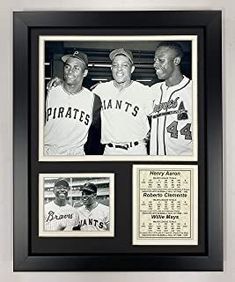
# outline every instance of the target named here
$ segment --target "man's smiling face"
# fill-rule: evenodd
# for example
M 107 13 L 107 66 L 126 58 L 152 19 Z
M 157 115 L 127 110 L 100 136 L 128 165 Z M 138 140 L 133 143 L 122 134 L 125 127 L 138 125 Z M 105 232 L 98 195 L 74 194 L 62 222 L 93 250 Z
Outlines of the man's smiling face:
M 66 83 L 70 85 L 74 85 L 79 83 L 83 81 L 84 77 L 86 76 L 86 72 L 85 71 L 86 67 L 84 63 L 80 60 L 76 58 L 71 57 L 69 58 L 68 58 L 64 65 L 64 79 Z
M 54 188 L 54 193 L 57 200 L 61 201 L 65 201 L 67 199 L 69 190 L 69 187 L 65 185 L 61 184 L 57 185 Z
M 134 70 L 134 67 L 128 58 L 124 55 L 116 55 L 112 62 L 112 66 L 111 68 L 113 77 L 116 82 L 121 84 L 122 83 L 129 82 L 131 79 L 131 74 Z

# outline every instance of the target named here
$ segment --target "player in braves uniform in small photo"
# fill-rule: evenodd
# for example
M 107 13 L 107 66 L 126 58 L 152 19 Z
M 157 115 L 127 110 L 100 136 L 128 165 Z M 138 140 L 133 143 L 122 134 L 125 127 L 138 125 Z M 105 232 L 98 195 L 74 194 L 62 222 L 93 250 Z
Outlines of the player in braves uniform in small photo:
M 79 218 L 76 209 L 69 204 L 67 202 L 68 193 L 70 189 L 69 184 L 66 179 L 57 179 L 55 183 L 53 192 L 54 192 L 55 197 L 54 201 L 48 202 L 50 203 L 45 204 L 44 209 L 44 227 L 45 231 L 72 231 L 74 226 L 77 226 Z
M 151 114 L 153 106 L 153 101 L 150 88 L 138 82 L 131 80 L 131 75 L 135 68 L 131 51 L 120 48 L 112 51 L 109 56 L 112 62 L 111 71 L 114 80 L 107 82 L 98 84 L 96 88 L 92 91 L 99 96 L 102 102 L 101 117 L 101 143 L 105 145 L 104 155 L 147 155 L 146 141 L 150 128 L 148 117 Z
M 96 98 L 94 94 L 82 86 L 83 80 L 87 74 L 88 60 L 86 54 L 76 51 L 72 54 L 65 55 L 61 58 L 64 63 L 64 75 L 63 80 L 60 81 L 56 87 L 49 87 L 46 103 L 46 118 L 44 130 L 44 155 L 84 155 L 84 146 L 87 141 L 89 129 L 94 118 L 94 112 L 98 109 L 95 104 Z
M 192 81 L 181 73 L 180 65 L 183 55 L 182 47 L 177 43 L 172 41 L 170 42 L 161 42 L 158 46 L 155 53 L 154 66 L 157 75 L 160 80 L 164 80 L 163 82 L 157 83 L 151 87 L 154 94 L 155 100 L 152 117 L 150 140 L 150 155 L 192 155 Z
M 87 182 L 82 188 L 82 200 L 83 204 L 81 207 L 77 208 L 77 211 L 79 215 L 79 227 L 78 229 L 82 231 L 109 231 L 110 218 L 109 215 L 109 207 L 98 202 L 97 199 L 97 187 L 94 183 Z M 77 229 L 76 227 L 73 229 Z

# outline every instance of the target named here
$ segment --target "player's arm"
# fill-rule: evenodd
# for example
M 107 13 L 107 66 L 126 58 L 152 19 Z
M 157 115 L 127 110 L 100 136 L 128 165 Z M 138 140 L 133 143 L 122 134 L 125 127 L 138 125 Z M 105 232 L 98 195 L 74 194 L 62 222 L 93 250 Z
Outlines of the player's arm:
M 75 208 L 76 218 L 74 225 L 72 229 L 72 230 L 79 231 L 81 230 L 80 219 L 79 213 L 78 209 L 73 206 Z
M 106 216 L 104 217 L 104 221 L 106 228 L 106 230 L 110 230 L 110 213 L 109 215 L 110 212 L 108 207 L 106 211 Z
M 80 217 L 79 219 L 79 213 L 77 209 L 75 209 L 76 217 L 75 223 L 72 230 L 76 230 L 80 231 L 81 229 L 80 222 L 79 221 Z
M 101 102 L 100 98 L 96 95 L 94 94 L 93 112 L 92 117 L 92 123 L 89 129 L 88 135 L 88 139 L 85 145 L 85 153 L 88 155 L 101 155 L 103 154 L 104 146 L 100 144 L 101 136 Z
M 100 97 L 95 94 L 94 95 L 93 112 L 93 114 L 92 125 L 98 128 L 100 127 L 101 123 L 101 115 L 100 117 L 101 110 L 101 106 L 102 106 Z

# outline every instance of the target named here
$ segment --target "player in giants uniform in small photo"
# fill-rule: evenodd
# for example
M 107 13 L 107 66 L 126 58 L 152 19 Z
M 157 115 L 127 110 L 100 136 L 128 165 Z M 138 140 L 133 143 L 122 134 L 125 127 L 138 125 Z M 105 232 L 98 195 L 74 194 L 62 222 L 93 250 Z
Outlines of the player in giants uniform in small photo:
M 78 229 L 82 231 L 109 231 L 110 218 L 109 213 L 109 207 L 97 201 L 97 187 L 94 183 L 87 182 L 82 188 L 82 200 L 83 204 L 81 207 L 77 208 L 77 211 L 79 215 L 79 227 Z M 77 229 L 76 227 L 73 229 Z
M 164 82 L 157 83 L 151 87 L 154 93 L 155 100 L 152 118 L 150 141 L 150 155 L 192 155 L 192 81 L 181 73 L 180 65 L 183 55 L 182 46 L 172 41 L 170 42 L 161 42 L 158 46 L 155 53 L 154 66 L 157 77 Z
M 68 193 L 70 189 L 68 181 L 65 179 L 57 179 L 55 183 L 53 192 L 54 192 L 55 197 L 54 201 L 48 202 L 50 203 L 45 204 L 44 209 L 44 227 L 45 231 L 72 231 L 74 226 L 77 226 L 79 218 L 76 209 L 69 204 L 67 202 Z
M 49 87 L 46 103 L 46 118 L 44 130 L 44 155 L 84 155 L 84 145 L 86 144 L 88 137 L 89 129 L 95 116 L 95 112 L 100 109 L 96 106 L 97 97 L 90 91 L 82 86 L 83 80 L 87 74 L 88 60 L 86 54 L 76 51 L 72 54 L 65 55 L 61 58 L 64 63 L 64 75 L 63 80 L 58 79 L 56 87 Z M 55 79 L 53 79 L 51 84 L 53 83 Z
M 92 91 L 99 96 L 102 104 L 101 113 L 101 143 L 105 145 L 104 155 L 147 155 L 146 141 L 150 128 L 148 117 L 151 114 L 153 106 L 153 98 L 149 87 L 142 84 L 131 79 L 131 75 L 135 69 L 132 52 L 121 48 L 112 51 L 109 56 L 112 62 L 111 71 L 114 80 L 107 82 L 98 84 L 96 88 Z

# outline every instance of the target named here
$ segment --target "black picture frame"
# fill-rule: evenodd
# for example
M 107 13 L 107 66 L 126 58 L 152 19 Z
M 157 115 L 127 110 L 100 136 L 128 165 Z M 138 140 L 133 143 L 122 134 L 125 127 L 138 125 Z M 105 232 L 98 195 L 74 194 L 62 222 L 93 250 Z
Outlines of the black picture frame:
M 14 44 L 13 49 L 14 61 L 13 78 L 14 104 L 14 271 L 223 271 L 223 235 L 222 144 L 222 78 L 221 27 L 222 15 L 221 11 L 151 11 L 95 12 L 49 12 L 14 12 Z M 116 234 L 117 242 L 114 247 L 120 251 L 112 252 L 112 240 L 95 239 L 84 238 L 81 244 L 87 244 L 88 251 L 79 252 L 79 244 L 76 238 L 61 238 L 39 239 L 37 235 L 38 205 L 38 173 L 77 172 L 77 163 L 67 162 L 38 162 L 37 156 L 38 146 L 37 130 L 33 128 L 37 121 L 37 111 L 38 103 L 36 98 L 38 86 L 37 76 L 38 72 L 37 41 L 37 34 L 73 34 L 78 31 L 84 34 L 148 34 L 198 34 L 198 123 L 199 131 L 198 140 L 199 146 L 197 162 L 189 162 L 198 165 L 199 169 L 199 246 L 149 246 L 137 251 L 130 247 L 131 243 L 131 206 L 132 168 L 133 162 L 83 162 L 79 168 L 79 172 L 112 172 L 115 168 L 118 172 L 115 182 L 116 191 L 115 200 Z M 92 249 L 92 245 L 100 244 L 104 248 L 96 252 Z M 165 162 L 155 162 L 160 164 Z

